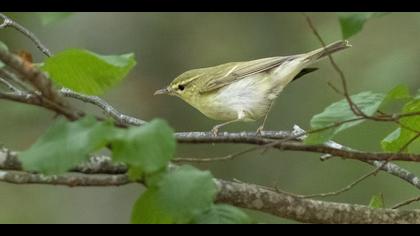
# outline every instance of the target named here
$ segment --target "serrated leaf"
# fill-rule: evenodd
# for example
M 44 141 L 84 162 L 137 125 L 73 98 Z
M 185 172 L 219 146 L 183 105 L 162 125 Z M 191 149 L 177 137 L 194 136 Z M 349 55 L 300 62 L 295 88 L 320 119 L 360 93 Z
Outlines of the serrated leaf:
M 57 54 L 47 59 L 42 66 L 43 70 L 49 73 L 52 80 L 63 86 L 82 93 L 93 95 L 101 94 L 123 79 L 136 64 L 133 53 L 121 55 L 105 56 L 81 49 L 68 49 Z
M 222 204 L 212 205 L 212 207 L 210 210 L 200 215 L 194 219 L 193 223 L 198 224 L 249 224 L 254 223 L 252 219 L 246 214 L 238 208 L 228 205 Z
M 311 120 L 311 130 L 315 130 L 320 129 L 327 127 L 333 127 L 322 131 L 309 134 L 307 138 L 305 139 L 305 143 L 310 144 L 321 144 L 331 139 L 338 133 L 344 130 L 357 125 L 363 122 L 363 120 L 356 121 L 344 123 L 340 125 L 336 126 L 337 122 L 341 122 L 353 119 L 357 117 L 350 108 L 350 107 L 346 99 L 343 99 L 338 102 L 334 103 L 329 106 L 321 113 L 314 116 Z M 378 109 L 384 99 L 385 95 L 378 93 L 367 92 L 364 92 L 351 96 L 352 101 L 367 115 L 373 115 Z
M 160 181 L 155 186 L 151 186 L 140 198 L 136 203 L 133 209 L 132 216 L 132 223 L 142 224 L 145 223 L 189 223 L 197 216 L 209 210 L 212 206 L 217 189 L 213 181 L 212 175 L 207 171 L 202 171 L 190 166 L 183 166 L 171 171 L 164 173 Z
M 369 205 L 369 207 L 377 209 L 382 208 L 384 208 L 385 207 L 384 198 L 382 194 L 377 194 L 379 195 L 373 195 L 371 198 Z
M 356 34 L 361 31 L 365 23 L 370 19 L 382 16 L 387 14 L 389 13 L 379 12 L 367 12 L 353 13 L 348 12 L 344 13 L 337 13 L 338 15 L 342 33 L 343 38 L 346 39 Z
M 45 174 L 61 174 L 84 161 L 88 160 L 90 154 L 104 147 L 107 143 L 113 133 L 113 124 L 110 122 L 99 122 L 93 117 L 87 117 L 74 122 L 70 122 L 63 119 L 60 119 L 48 129 L 46 133 L 40 137 L 34 145 L 20 154 L 20 160 L 25 170 L 39 172 Z
M 419 142 L 419 139 L 411 143 L 405 150 L 401 150 L 418 134 L 414 130 L 420 130 L 420 116 L 409 116 L 399 119 L 402 126 L 395 130 L 382 140 L 381 145 L 383 150 L 392 152 L 407 151 L 411 152 L 410 147 Z M 406 103 L 402 109 L 402 113 L 420 112 L 420 99 L 413 99 Z
M 112 141 L 113 157 L 113 161 L 120 161 L 126 163 L 129 167 L 130 179 L 138 179 L 144 174 L 148 175 L 157 172 L 166 168 L 175 151 L 176 142 L 174 136 L 173 131 L 164 120 L 156 119 L 140 127 L 134 127 L 120 131 L 117 137 Z
M 42 25 L 46 26 L 47 25 L 57 22 L 73 14 L 74 13 L 66 12 L 43 12 L 41 13 L 37 13 L 41 20 Z

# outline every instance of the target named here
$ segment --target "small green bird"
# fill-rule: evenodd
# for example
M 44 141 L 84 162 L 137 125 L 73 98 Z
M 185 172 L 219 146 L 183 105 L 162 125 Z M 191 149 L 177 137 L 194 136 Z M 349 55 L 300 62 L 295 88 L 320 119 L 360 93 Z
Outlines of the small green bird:
M 288 56 L 283 56 L 266 58 L 242 62 L 233 62 L 211 67 L 190 70 L 180 75 L 176 78 L 165 88 L 156 91 L 153 95 L 165 94 L 179 97 L 197 109 L 208 117 L 217 120 L 225 121 L 225 123 L 219 124 L 213 127 L 212 131 L 216 136 L 219 129 L 223 126 L 239 121 L 255 121 L 264 117 L 262 124 L 258 129 L 257 133 L 262 132 L 268 114 L 275 99 L 284 88 L 292 81 L 300 77 L 317 69 L 307 67 L 332 53 L 351 47 L 348 41 L 338 41 L 321 48 L 307 53 Z

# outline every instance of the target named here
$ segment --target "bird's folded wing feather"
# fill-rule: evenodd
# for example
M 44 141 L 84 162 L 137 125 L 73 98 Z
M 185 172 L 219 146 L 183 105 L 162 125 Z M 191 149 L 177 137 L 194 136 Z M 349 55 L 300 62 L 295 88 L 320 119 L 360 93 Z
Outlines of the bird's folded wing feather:
M 294 58 L 297 56 L 290 56 L 286 57 L 274 57 L 255 60 L 247 62 L 231 63 L 222 65 L 219 67 L 225 67 L 219 70 L 217 69 L 213 70 L 216 72 L 212 75 L 209 75 L 208 81 L 202 86 L 200 93 L 210 92 L 230 84 L 251 75 L 265 71 L 276 67 L 280 65 L 286 61 Z

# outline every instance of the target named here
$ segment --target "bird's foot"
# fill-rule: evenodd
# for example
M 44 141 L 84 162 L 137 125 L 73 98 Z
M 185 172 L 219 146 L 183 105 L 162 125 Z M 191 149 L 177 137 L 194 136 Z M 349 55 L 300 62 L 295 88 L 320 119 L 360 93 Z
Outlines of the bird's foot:
M 219 129 L 219 128 L 220 127 L 216 126 L 212 128 L 211 133 L 214 135 L 212 136 L 217 136 Z
M 261 136 L 263 131 L 264 126 L 259 126 L 257 130 L 256 129 L 256 134 L 257 136 Z

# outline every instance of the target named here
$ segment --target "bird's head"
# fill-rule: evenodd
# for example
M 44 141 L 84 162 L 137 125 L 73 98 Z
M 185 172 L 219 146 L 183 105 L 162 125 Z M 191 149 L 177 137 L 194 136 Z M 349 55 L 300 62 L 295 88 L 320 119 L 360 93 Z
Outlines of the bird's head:
M 198 90 L 196 81 L 198 79 L 203 75 L 198 68 L 195 70 L 191 70 L 184 73 L 175 78 L 168 86 L 162 89 L 155 91 L 154 95 L 160 95 L 164 94 L 173 96 L 177 96 L 187 101 L 196 94 Z

